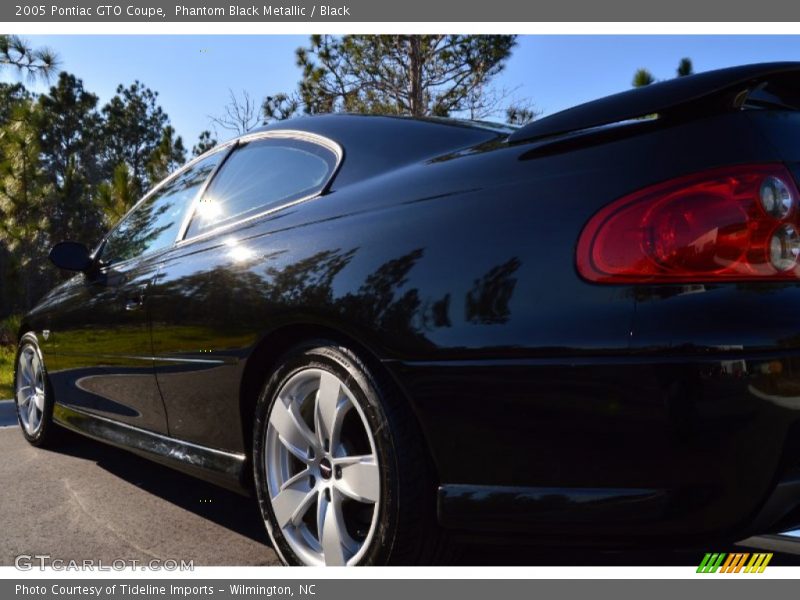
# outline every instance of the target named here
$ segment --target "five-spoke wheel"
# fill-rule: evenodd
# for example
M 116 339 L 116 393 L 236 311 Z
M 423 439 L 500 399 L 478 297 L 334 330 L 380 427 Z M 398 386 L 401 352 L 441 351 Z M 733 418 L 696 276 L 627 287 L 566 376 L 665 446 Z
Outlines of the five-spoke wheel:
M 308 564 L 344 565 L 357 562 L 374 531 L 380 496 L 380 477 L 374 441 L 367 421 L 350 390 L 334 373 L 317 368 L 307 368 L 296 372 L 282 387 L 269 415 L 265 448 L 266 475 L 271 504 L 277 523 L 293 550 Z
M 318 341 L 295 347 L 279 360 L 258 399 L 253 435 L 254 480 L 261 510 L 274 548 L 285 563 L 307 565 L 363 565 L 409 563 L 431 564 L 442 540 L 435 519 L 435 488 L 422 436 L 410 407 L 392 388 L 349 349 L 335 343 Z
M 14 398 L 16 405 L 19 424 L 26 439 L 31 443 L 38 446 L 50 445 L 58 440 L 60 432 L 57 427 L 51 426 L 53 406 L 49 391 L 47 375 L 42 354 L 38 345 L 37 338 L 33 332 L 28 332 L 22 336 L 17 355 L 14 379 Z
M 40 356 L 37 348 L 30 343 L 21 349 L 17 363 L 17 377 L 15 395 L 20 424 L 29 435 L 33 436 L 38 433 L 43 421 L 45 393 L 44 373 Z

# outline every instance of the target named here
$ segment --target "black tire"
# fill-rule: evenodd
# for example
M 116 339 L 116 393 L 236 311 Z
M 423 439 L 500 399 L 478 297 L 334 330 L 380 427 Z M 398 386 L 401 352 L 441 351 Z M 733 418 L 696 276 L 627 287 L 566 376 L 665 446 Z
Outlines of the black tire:
M 445 547 L 444 537 L 437 524 L 435 512 L 437 483 L 418 423 L 408 404 L 386 382 L 382 381 L 350 350 L 332 342 L 318 341 L 296 347 L 283 356 L 261 393 L 257 403 L 253 437 L 253 451 L 254 477 L 260 509 L 275 550 L 287 565 L 305 564 L 292 549 L 276 522 L 267 485 L 265 466 L 266 435 L 269 415 L 284 384 L 297 372 L 307 368 L 327 370 L 337 376 L 351 391 L 368 422 L 375 442 L 380 473 L 380 498 L 376 528 L 369 544 L 357 564 L 363 565 L 412 564 L 432 564 L 440 561 Z
M 53 422 L 54 399 L 47 372 L 46 366 L 36 336 L 33 332 L 28 332 L 22 336 L 15 359 L 14 384 L 14 399 L 20 430 L 27 441 L 34 446 L 43 448 L 57 446 L 63 439 L 63 429 Z M 19 400 L 16 393 L 19 374 L 19 361 L 21 354 L 28 348 L 32 349 L 38 356 L 42 368 L 45 394 L 40 427 L 33 433 L 29 433 L 24 426 L 20 412 Z

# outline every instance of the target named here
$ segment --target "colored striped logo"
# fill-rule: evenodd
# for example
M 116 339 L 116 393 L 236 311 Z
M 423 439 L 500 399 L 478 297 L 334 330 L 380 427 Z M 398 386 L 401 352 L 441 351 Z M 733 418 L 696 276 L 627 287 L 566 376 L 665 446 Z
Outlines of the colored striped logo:
M 699 573 L 737 573 L 741 572 L 746 573 L 763 573 L 773 556 L 773 553 L 734 553 L 730 554 L 724 553 L 706 553 L 696 572 Z

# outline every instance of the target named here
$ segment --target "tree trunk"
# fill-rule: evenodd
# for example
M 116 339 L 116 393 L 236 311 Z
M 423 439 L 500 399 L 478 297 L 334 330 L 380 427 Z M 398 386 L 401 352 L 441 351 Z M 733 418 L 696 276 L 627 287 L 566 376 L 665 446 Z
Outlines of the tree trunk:
M 421 38 L 417 35 L 410 35 L 409 56 L 410 103 L 411 115 L 415 117 L 420 117 L 425 116 L 426 110 L 425 110 L 422 85 L 422 65 Z

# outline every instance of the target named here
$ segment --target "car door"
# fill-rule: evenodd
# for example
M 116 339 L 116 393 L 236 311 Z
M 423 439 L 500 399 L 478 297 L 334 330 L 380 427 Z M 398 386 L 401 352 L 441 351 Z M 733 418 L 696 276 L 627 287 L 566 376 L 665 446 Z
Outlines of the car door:
M 150 296 L 157 379 L 167 410 L 171 435 L 201 445 L 238 451 L 242 445 L 239 397 L 241 362 L 262 333 L 269 295 L 267 287 L 269 257 L 283 253 L 268 233 L 279 227 L 286 208 L 317 197 L 329 183 L 339 163 L 341 152 L 333 142 L 286 137 L 286 132 L 264 133 L 243 138 L 217 171 L 196 204 L 185 239 L 164 255 L 162 268 Z
M 159 256 L 174 243 L 194 197 L 219 161 L 221 154 L 216 153 L 188 166 L 158 186 L 132 209 L 109 234 L 99 248 L 98 268 L 91 273 L 78 275 L 69 282 L 51 321 L 54 360 L 50 375 L 56 398 L 62 404 L 155 432 L 168 433 L 166 415 L 153 370 L 152 340 L 148 316 L 148 295 L 159 265 Z

